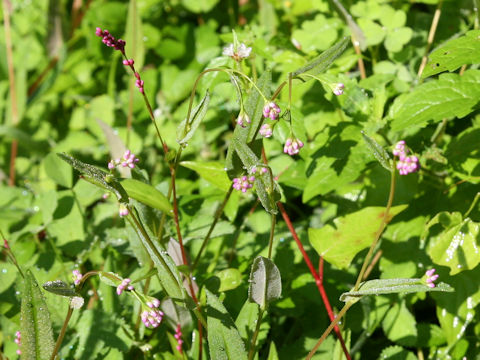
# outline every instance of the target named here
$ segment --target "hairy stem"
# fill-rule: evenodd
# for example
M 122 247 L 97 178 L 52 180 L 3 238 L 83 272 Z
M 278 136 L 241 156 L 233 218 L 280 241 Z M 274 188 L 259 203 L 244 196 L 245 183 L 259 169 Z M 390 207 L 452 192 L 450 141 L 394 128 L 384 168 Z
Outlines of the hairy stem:
M 255 330 L 252 337 L 248 354 L 248 360 L 252 360 L 255 354 L 256 341 L 260 330 L 261 322 L 263 315 L 264 311 L 261 309 L 259 309 L 258 317 L 257 317 Z
M 440 17 L 443 0 L 439 0 L 432 22 L 429 32 L 427 42 L 427 44 L 424 55 L 422 58 L 421 64 L 418 71 L 417 77 L 421 80 L 421 76 L 427 63 L 428 58 L 428 54 L 433 43 L 433 42 L 438 24 Z
M 63 325 L 59 335 L 52 354 L 50 358 L 50 360 L 54 360 L 59 350 L 63 340 L 68 324 L 73 312 L 73 309 L 69 306 L 67 314 Z

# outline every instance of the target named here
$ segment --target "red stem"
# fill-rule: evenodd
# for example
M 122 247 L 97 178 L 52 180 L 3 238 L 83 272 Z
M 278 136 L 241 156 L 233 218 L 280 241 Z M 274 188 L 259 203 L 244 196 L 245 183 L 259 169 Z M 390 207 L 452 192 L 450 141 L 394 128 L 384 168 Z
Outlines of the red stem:
M 320 264 L 319 268 L 321 276 L 316 271 L 298 236 L 289 217 L 284 208 L 282 202 L 277 202 L 277 205 L 287 226 L 293 237 L 303 257 L 305 262 L 314 278 L 329 317 L 332 322 L 336 319 L 332 309 L 322 282 L 323 278 L 323 258 L 320 258 Z M 340 342 L 342 348 L 347 360 L 351 360 L 351 357 L 347 349 L 342 335 L 338 326 L 335 324 L 334 330 Z

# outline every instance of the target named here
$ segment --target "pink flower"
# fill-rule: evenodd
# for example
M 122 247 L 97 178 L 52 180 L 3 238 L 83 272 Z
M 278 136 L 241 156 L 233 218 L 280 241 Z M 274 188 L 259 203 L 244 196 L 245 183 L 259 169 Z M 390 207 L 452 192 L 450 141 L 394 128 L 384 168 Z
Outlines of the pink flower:
M 139 160 L 130 150 L 126 150 L 123 157 L 123 161 L 121 162 L 121 166 L 124 167 L 134 168 L 136 163 L 140 161 Z
M 174 336 L 177 341 L 177 345 L 176 349 L 181 353 L 182 353 L 182 347 L 183 341 L 181 337 L 182 337 L 181 325 L 177 323 L 176 332 Z
M 81 284 L 80 283 L 83 276 L 80 272 L 79 270 L 73 270 L 72 273 L 73 280 L 75 285 Z
M 407 156 L 409 150 L 406 148 L 405 141 L 401 139 L 395 146 L 393 152 L 392 150 L 393 155 L 398 157 L 397 167 L 400 175 L 406 175 L 418 171 L 420 167 L 419 164 L 419 160 L 415 155 Z
M 120 217 L 124 217 L 129 215 L 129 211 L 127 206 L 121 203 L 119 206 L 119 215 Z
M 134 287 L 131 285 L 129 285 L 131 281 L 131 279 L 127 278 L 125 280 L 124 278 L 119 286 L 118 284 L 116 291 L 117 295 L 121 295 L 125 289 L 128 289 L 130 291 L 134 290 Z
M 284 146 L 284 153 L 286 153 L 292 156 L 299 153 L 300 150 L 304 145 L 302 141 L 298 139 L 287 138 L 286 142 Z
M 102 42 L 106 45 L 120 51 L 124 54 L 125 43 L 126 42 L 121 39 L 116 40 L 109 32 L 108 30 L 102 30 L 101 28 L 97 27 L 95 33 L 97 36 L 102 37 Z
M 253 187 L 253 184 L 255 180 L 255 176 L 241 176 L 243 177 L 235 178 L 233 179 L 233 183 L 232 187 L 237 190 L 241 191 L 244 193 L 249 189 Z
M 345 92 L 343 90 L 345 86 L 344 85 L 343 83 L 337 83 L 333 89 L 333 93 L 337 96 L 341 95 Z
M 145 310 L 142 312 L 141 317 L 142 321 L 147 328 L 151 328 L 149 327 L 155 328 L 159 326 L 163 318 L 164 314 L 163 312 L 157 309 L 148 309 L 150 310 Z
M 431 269 L 426 271 L 425 275 L 426 277 L 426 282 L 428 287 L 433 288 L 435 287 L 435 283 L 434 283 L 439 277 L 439 275 L 438 274 L 434 274 L 436 271 L 435 267 Z
M 249 124 L 251 123 L 251 121 L 249 117 L 246 113 L 242 112 L 241 112 L 238 117 L 236 121 L 238 125 L 244 128 Z
M 263 111 L 263 115 L 265 118 L 269 118 L 272 120 L 276 120 L 281 111 L 281 110 L 278 105 L 274 102 L 267 102 L 264 106 Z
M 263 124 L 259 131 L 260 135 L 261 135 L 266 138 L 268 138 L 272 136 L 273 134 L 273 129 L 271 125 L 269 124 Z

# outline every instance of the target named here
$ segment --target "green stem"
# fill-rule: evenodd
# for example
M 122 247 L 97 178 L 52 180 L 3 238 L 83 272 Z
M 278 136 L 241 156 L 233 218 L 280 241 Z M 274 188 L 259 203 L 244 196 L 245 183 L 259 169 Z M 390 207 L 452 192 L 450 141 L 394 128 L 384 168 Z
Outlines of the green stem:
M 257 317 L 255 330 L 252 337 L 248 354 L 248 360 L 252 360 L 254 356 L 255 352 L 256 342 L 260 329 L 262 319 L 264 311 L 261 309 L 259 309 L 258 317 Z
M 396 163 L 394 159 L 391 174 L 390 192 L 386 208 L 380 226 L 375 235 L 375 239 L 371 245 L 369 250 L 364 261 L 360 272 L 356 281 L 355 286 L 353 291 L 357 291 L 364 274 L 366 270 L 373 255 L 374 250 L 388 222 L 389 212 L 391 208 L 393 202 L 395 190 L 396 178 Z
M 350 303 L 345 304 L 341 311 L 338 314 L 335 318 L 335 319 L 324 332 L 317 342 L 308 355 L 307 354 L 306 360 L 310 360 L 318 349 L 325 339 L 345 314 L 348 310 L 354 303 L 352 302 L 348 302 Z
M 478 201 L 480 197 L 480 192 L 478 192 L 473 200 L 471 205 L 467 211 L 464 215 L 464 218 L 468 217 L 468 216 L 474 208 Z
M 274 233 L 276 222 L 276 216 L 275 214 L 271 214 L 271 225 L 269 241 L 268 248 L 268 259 L 271 259 L 273 244 Z
M 218 221 L 221 216 L 226 205 L 231 195 L 233 190 L 233 188 L 231 185 L 228 191 L 229 192 L 227 192 L 223 201 L 217 210 L 213 221 L 203 241 L 200 249 L 198 253 L 192 266 L 191 271 L 193 272 L 197 265 L 211 235 Z
M 68 324 L 73 312 L 73 309 L 69 306 L 68 310 L 67 315 L 66 317 L 60 333 L 57 339 L 54 350 L 50 358 L 50 360 L 54 360 L 59 350 L 65 334 Z

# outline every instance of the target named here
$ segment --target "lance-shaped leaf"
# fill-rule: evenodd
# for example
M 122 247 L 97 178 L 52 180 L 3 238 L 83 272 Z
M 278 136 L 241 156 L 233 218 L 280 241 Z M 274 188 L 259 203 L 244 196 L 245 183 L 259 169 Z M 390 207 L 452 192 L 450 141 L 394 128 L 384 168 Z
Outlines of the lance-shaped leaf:
M 265 309 L 271 301 L 280 298 L 282 289 L 280 272 L 274 263 L 270 260 L 259 255 L 254 261 L 252 265 L 249 281 L 250 281 L 249 290 L 249 300 L 258 304 L 261 309 Z
M 350 40 L 348 37 L 344 37 L 344 38 L 315 58 L 302 67 L 292 73 L 292 77 L 300 75 L 303 73 L 308 73 L 312 75 L 316 75 L 326 70 L 344 51 L 350 42 Z
M 125 190 L 115 178 L 110 174 L 94 166 L 82 162 L 65 153 L 58 153 L 57 155 L 69 164 L 83 175 L 86 180 L 106 190 L 113 192 L 119 201 L 123 203 L 128 203 L 128 196 Z
M 163 193 L 158 190 L 152 186 L 146 183 L 133 179 L 125 179 L 121 181 L 122 188 L 123 187 L 130 198 L 132 198 L 146 205 L 164 212 L 169 216 L 173 216 L 173 207 Z
M 262 204 L 266 211 L 272 214 L 277 214 L 277 208 L 276 203 L 281 197 L 275 182 L 270 171 L 258 174 L 255 178 L 255 188 L 258 196 Z M 243 143 L 236 139 L 232 140 L 234 148 L 245 168 L 249 171 L 255 167 L 259 169 L 265 166 L 257 157 L 247 144 Z
M 433 288 L 426 285 L 426 283 L 419 278 L 408 278 L 404 279 L 400 278 L 394 279 L 379 279 L 371 280 L 361 283 L 358 290 L 344 293 L 340 296 L 340 300 L 345 302 L 354 301 L 366 295 L 376 295 L 396 293 L 400 293 L 429 292 L 451 292 L 455 290 L 449 285 L 443 282 L 439 283 Z
M 30 360 L 46 360 L 50 359 L 54 349 L 53 332 L 49 312 L 44 297 L 36 280 L 33 274 L 28 270 L 25 275 L 24 284 L 24 291 L 22 295 L 20 327 L 21 325 L 21 359 Z
M 207 181 L 213 185 L 226 192 L 231 188 L 231 182 L 227 175 L 223 164 L 219 162 L 213 161 L 197 161 L 199 162 L 191 161 L 181 161 L 180 165 L 195 171 L 199 176 Z
M 207 300 L 207 314 L 208 336 L 208 340 L 210 355 L 210 359 L 223 360 L 247 360 L 247 355 L 244 344 L 236 327 L 231 317 L 226 309 L 217 297 L 206 288 Z
M 380 163 L 384 168 L 391 172 L 392 171 L 391 160 L 389 155 L 387 151 L 379 144 L 372 138 L 368 136 L 362 131 L 362 135 L 367 145 L 375 157 Z
M 135 66 L 138 70 L 142 69 L 144 62 L 145 53 L 144 38 L 142 28 L 142 22 L 139 10 L 138 9 L 136 0 L 130 0 L 129 5 L 127 19 L 125 39 L 126 43 L 125 47 L 125 51 L 128 57 L 135 59 Z
M 181 146 L 185 145 L 188 141 L 194 134 L 194 133 L 203 119 L 206 113 L 210 99 L 209 91 L 207 91 L 205 96 L 201 101 L 192 111 L 189 119 L 184 119 L 180 124 L 177 129 L 177 141 Z
M 429 60 L 423 72 L 422 77 L 424 78 L 446 71 L 453 71 L 464 65 L 480 64 L 480 30 L 473 30 L 468 32 L 463 36 L 449 41 L 444 45 L 432 52 L 428 57 Z
M 55 281 L 50 281 L 43 284 L 43 288 L 47 291 L 48 291 L 57 295 L 72 297 L 80 296 L 71 286 L 61 280 L 53 280 Z

